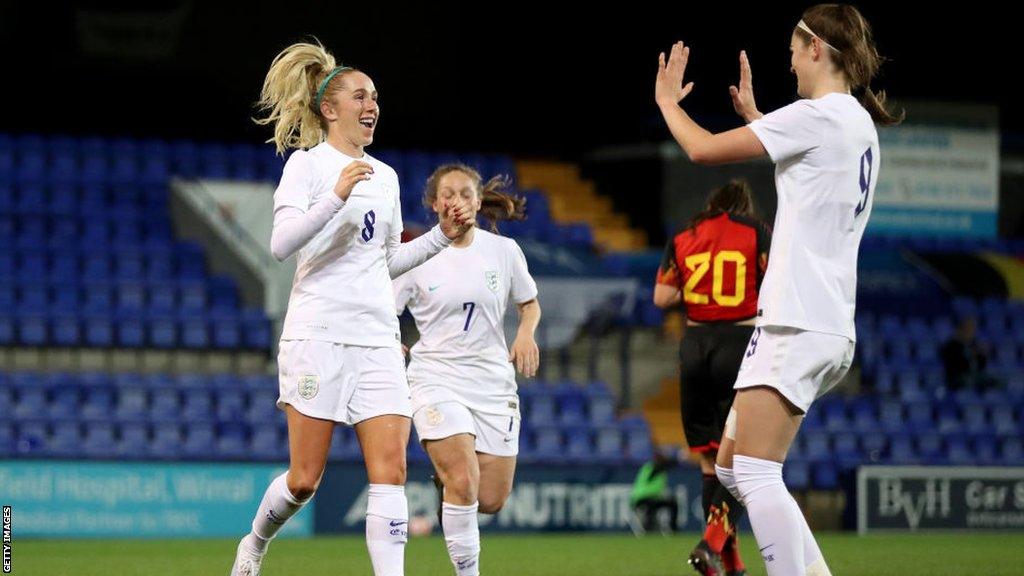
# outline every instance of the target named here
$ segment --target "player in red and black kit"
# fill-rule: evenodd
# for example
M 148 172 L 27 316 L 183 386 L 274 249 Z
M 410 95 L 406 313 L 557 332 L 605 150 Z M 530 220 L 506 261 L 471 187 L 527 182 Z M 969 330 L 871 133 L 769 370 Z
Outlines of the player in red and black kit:
M 736 525 L 744 511 L 742 506 L 719 482 L 714 466 L 719 443 L 734 396 L 733 388 L 741 361 L 752 335 L 757 308 L 758 291 L 767 266 L 770 236 L 767 226 L 755 219 L 751 190 L 746 182 L 735 180 L 710 194 L 705 209 L 669 241 L 657 278 L 653 301 L 661 308 L 682 306 L 687 319 L 687 327 L 680 348 L 681 375 L 680 382 L 683 427 L 691 451 L 699 453 L 703 480 L 703 510 L 708 523 L 703 539 L 691 553 L 689 563 L 704 576 L 735 576 L 745 574 L 738 547 Z

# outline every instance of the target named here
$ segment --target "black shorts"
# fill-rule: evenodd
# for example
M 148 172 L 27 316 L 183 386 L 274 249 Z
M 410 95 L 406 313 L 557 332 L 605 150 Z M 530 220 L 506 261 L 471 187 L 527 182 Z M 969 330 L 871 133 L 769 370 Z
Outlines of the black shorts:
M 754 326 L 727 324 L 688 326 L 680 347 L 681 368 L 680 372 L 681 412 L 683 427 L 690 450 L 696 452 L 704 452 L 718 449 L 726 421 L 735 393 L 733 388 L 743 356 L 753 332 Z

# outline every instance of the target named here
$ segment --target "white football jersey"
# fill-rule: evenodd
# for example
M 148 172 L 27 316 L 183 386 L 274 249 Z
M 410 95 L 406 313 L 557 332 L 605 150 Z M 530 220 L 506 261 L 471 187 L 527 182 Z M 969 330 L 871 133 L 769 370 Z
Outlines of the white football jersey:
M 803 99 L 769 114 L 749 124 L 776 166 L 775 179 L 778 201 L 767 271 L 760 290 L 758 304 L 758 324 L 784 326 L 839 335 L 855 340 L 854 322 L 858 248 L 870 215 L 880 166 L 880 156 L 877 131 L 869 113 L 849 94 L 832 93 L 815 100 Z
M 408 306 L 420 333 L 420 340 L 411 348 L 411 360 L 407 373 L 412 393 L 413 410 L 446 401 L 458 401 L 473 410 L 485 413 L 518 415 L 518 400 L 514 367 L 509 360 L 509 349 L 504 336 L 503 321 L 509 300 L 519 305 L 537 298 L 537 285 L 529 273 L 524 254 L 514 240 L 477 229 L 472 244 L 463 248 L 449 246 L 434 258 L 395 279 L 395 306 L 399 314 Z
M 400 340 L 398 321 L 393 312 L 392 287 L 386 256 L 389 241 L 397 247 L 403 229 L 397 175 L 392 168 L 367 154 L 358 159 L 347 156 L 325 142 L 306 151 L 297 149 L 288 159 L 279 185 L 274 195 L 275 211 L 282 206 L 292 206 L 306 211 L 327 195 L 331 194 L 342 170 L 350 163 L 357 160 L 369 163 L 375 169 L 371 179 L 357 183 L 345 204 L 317 234 L 298 252 L 297 265 L 281 340 L 318 340 L 360 346 L 397 346 Z

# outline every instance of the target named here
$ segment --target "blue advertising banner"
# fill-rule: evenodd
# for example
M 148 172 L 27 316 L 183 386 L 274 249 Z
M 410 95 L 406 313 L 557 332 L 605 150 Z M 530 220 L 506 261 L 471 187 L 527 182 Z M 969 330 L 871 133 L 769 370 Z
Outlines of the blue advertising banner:
M 241 536 L 249 530 L 253 516 L 270 481 L 286 469 L 282 465 L 214 463 L 157 463 L 133 464 L 110 462 L 20 461 L 0 461 L 0 503 L 11 506 L 19 537 L 182 537 Z M 281 535 L 303 536 L 312 534 L 314 515 L 312 507 L 307 507 L 285 525 Z

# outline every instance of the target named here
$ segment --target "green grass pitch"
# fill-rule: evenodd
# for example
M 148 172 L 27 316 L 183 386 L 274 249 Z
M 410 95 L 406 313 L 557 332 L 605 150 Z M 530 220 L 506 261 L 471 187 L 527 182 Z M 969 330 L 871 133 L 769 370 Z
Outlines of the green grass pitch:
M 686 552 L 696 542 L 696 534 L 636 539 L 628 535 L 560 534 L 493 535 L 483 534 L 482 574 L 489 576 L 668 576 L 697 574 L 684 564 Z M 823 533 L 817 536 L 833 574 L 837 576 L 983 575 L 1024 575 L 1024 534 L 967 533 L 875 535 L 861 537 L 847 533 Z M 235 540 L 21 540 L 13 540 L 13 574 L 29 576 L 107 576 L 111 575 L 178 576 L 228 576 L 234 552 Z M 359 536 L 276 540 L 263 566 L 263 576 L 368 576 L 372 574 L 363 539 Z M 407 576 L 446 576 L 453 573 L 441 537 L 411 538 L 406 553 Z M 751 534 L 740 540 L 750 576 L 766 574 Z

